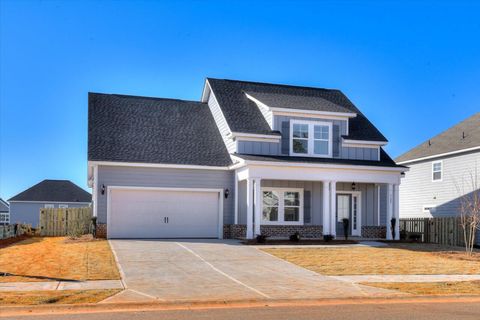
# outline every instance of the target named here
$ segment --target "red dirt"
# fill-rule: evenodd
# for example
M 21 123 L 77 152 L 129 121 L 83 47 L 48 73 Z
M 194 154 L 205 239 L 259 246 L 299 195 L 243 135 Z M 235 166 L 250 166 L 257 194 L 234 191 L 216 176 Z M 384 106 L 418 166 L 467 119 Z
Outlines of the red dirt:
M 12 244 L 17 242 L 22 241 L 30 237 L 30 236 L 25 235 L 21 235 L 21 236 L 14 237 L 0 240 L 0 249 L 3 248 L 4 248 Z

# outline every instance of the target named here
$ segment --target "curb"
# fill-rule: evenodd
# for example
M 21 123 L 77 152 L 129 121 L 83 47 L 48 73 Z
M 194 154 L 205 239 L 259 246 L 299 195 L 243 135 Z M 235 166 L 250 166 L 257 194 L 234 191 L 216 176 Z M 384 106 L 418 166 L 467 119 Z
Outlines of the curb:
M 303 306 L 342 305 L 369 304 L 397 304 L 420 303 L 439 303 L 452 302 L 456 303 L 469 302 L 480 302 L 480 296 L 419 296 L 415 297 L 370 298 L 330 299 L 310 299 L 299 300 L 293 299 L 271 300 L 264 299 L 244 300 L 214 301 L 182 301 L 130 303 L 131 302 L 119 303 L 87 304 L 65 305 L 14 306 L 2 306 L 2 311 L 0 318 L 16 316 L 29 315 L 77 314 L 86 313 L 128 312 L 143 311 L 176 310 L 210 309 L 227 308 L 249 308 L 272 307 Z

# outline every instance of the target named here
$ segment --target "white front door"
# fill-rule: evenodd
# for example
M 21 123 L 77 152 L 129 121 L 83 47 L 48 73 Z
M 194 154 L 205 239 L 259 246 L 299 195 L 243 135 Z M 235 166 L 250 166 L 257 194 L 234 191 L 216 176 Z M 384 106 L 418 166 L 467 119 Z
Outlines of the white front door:
M 109 238 L 219 238 L 219 193 L 210 191 L 185 191 L 145 189 L 111 189 L 109 193 L 109 203 L 107 232 Z

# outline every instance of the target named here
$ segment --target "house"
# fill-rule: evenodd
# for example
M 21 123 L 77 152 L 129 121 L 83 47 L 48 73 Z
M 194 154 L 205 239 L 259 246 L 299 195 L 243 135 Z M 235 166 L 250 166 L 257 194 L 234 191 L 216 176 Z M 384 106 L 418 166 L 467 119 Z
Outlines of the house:
M 454 216 L 459 214 L 462 196 L 478 189 L 480 181 L 480 113 L 477 113 L 467 119 L 419 145 L 400 156 L 396 159 L 397 163 L 407 166 L 411 169 L 407 172 L 400 188 L 400 216 L 405 218 Z M 476 188 L 471 184 L 476 180 Z
M 86 207 L 91 205 L 92 195 L 69 180 L 44 180 L 9 199 L 10 207 L 10 223 L 19 223 L 30 224 L 35 227 L 39 224 L 39 213 L 41 208 L 58 208 L 81 207 Z
M 1 197 L 0 199 L 0 225 L 8 225 L 10 221 L 9 206 L 8 202 L 4 201 Z
M 384 150 L 387 140 L 356 106 L 339 90 L 206 78 L 200 101 L 195 101 L 95 93 L 88 93 L 88 179 L 93 191 L 93 210 L 98 219 L 98 233 L 111 238 L 252 238 L 259 234 L 282 237 L 298 232 L 304 237 L 343 236 L 343 219 L 349 219 L 349 235 L 369 238 L 392 237 L 391 232 L 386 232 L 392 218 L 398 219 L 398 195 L 401 175 L 407 168 L 397 165 Z

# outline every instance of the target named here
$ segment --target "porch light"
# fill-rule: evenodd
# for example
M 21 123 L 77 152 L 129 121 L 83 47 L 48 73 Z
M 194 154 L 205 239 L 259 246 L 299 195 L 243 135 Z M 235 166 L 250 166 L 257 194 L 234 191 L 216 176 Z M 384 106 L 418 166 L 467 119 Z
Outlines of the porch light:
M 225 199 L 227 199 L 229 195 L 230 192 L 228 188 L 226 189 L 225 189 L 224 193 Z
M 105 191 L 105 186 L 103 183 L 101 189 L 101 194 L 104 195 Z
M 352 182 L 351 187 L 352 190 L 355 190 L 356 189 L 356 185 L 355 182 Z

